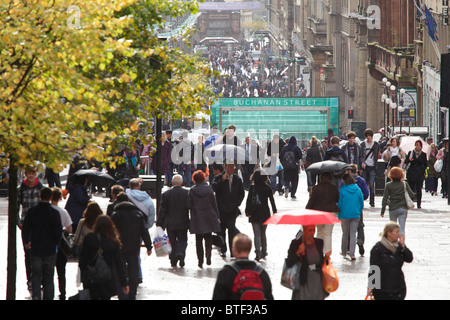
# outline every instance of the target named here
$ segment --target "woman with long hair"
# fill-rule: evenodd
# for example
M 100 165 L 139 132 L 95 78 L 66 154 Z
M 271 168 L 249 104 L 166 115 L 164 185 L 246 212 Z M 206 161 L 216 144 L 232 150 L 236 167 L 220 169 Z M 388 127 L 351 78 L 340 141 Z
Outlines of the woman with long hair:
M 407 217 L 408 210 L 405 195 L 405 188 L 411 198 L 413 198 L 415 194 L 411 189 L 408 183 L 405 183 L 404 180 L 405 175 L 403 170 L 397 167 L 393 167 L 389 173 L 389 177 L 391 181 L 386 184 L 383 195 L 382 204 L 381 217 L 384 217 L 385 210 L 387 205 L 389 205 L 389 217 L 391 221 L 398 222 L 400 226 L 400 230 L 403 235 L 405 232 L 405 225 Z
M 94 202 L 89 202 L 86 209 L 83 213 L 83 218 L 79 222 L 75 235 L 73 243 L 80 248 L 81 248 L 84 238 L 88 233 L 92 232 L 93 227 L 97 217 L 103 214 L 103 212 L 98 203 Z
M 415 148 L 409 152 L 405 160 L 405 165 L 408 167 L 406 175 L 407 181 L 412 191 L 416 193 L 417 201 L 417 208 L 421 208 L 421 204 L 423 183 L 425 179 L 425 171 L 428 165 L 427 156 L 422 150 L 423 145 L 421 140 L 417 140 L 415 143 Z
M 128 295 L 129 289 L 126 268 L 120 250 L 122 245 L 120 240 L 118 231 L 110 217 L 106 215 L 101 215 L 97 217 L 92 232 L 86 235 L 81 248 L 79 263 L 81 274 L 81 278 L 84 289 L 89 289 L 91 300 L 108 300 L 113 296 L 118 295 L 118 285 L 122 288 L 124 294 Z M 93 283 L 88 276 L 88 266 L 95 266 L 96 257 L 100 251 L 105 261 L 112 273 L 111 278 L 101 283 Z
M 272 190 L 268 183 L 268 176 L 261 174 L 261 170 L 256 169 L 250 178 L 252 185 L 250 186 L 245 209 L 246 214 L 249 218 L 249 221 L 252 225 L 254 236 L 255 253 L 256 255 L 255 260 L 259 261 L 260 259 L 264 259 L 267 255 L 267 244 L 266 233 L 267 225 L 262 225 L 271 215 L 268 201 L 270 200 L 273 213 L 275 214 L 277 210 L 273 196 Z M 254 195 L 257 195 L 260 201 L 260 205 L 256 206 L 252 203 L 252 199 L 254 199 Z

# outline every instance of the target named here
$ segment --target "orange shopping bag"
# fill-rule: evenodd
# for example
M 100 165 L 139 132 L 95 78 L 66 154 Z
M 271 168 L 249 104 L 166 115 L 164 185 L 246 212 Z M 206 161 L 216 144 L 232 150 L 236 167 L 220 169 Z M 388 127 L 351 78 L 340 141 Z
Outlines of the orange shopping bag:
M 323 264 L 322 269 L 323 276 L 322 281 L 323 288 L 326 292 L 330 293 L 335 291 L 338 289 L 339 285 L 339 279 L 337 275 L 337 271 L 332 265 L 329 257 L 326 257 Z

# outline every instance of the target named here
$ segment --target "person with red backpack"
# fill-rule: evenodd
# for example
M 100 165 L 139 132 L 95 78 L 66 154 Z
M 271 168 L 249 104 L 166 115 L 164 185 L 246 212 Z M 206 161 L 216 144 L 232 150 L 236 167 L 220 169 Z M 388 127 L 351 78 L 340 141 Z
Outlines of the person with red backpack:
M 252 246 L 252 241 L 246 234 L 238 234 L 233 238 L 232 249 L 233 254 L 236 260 L 226 265 L 219 271 L 213 293 L 212 300 L 273 300 L 271 281 L 266 271 L 257 263 L 248 259 Z

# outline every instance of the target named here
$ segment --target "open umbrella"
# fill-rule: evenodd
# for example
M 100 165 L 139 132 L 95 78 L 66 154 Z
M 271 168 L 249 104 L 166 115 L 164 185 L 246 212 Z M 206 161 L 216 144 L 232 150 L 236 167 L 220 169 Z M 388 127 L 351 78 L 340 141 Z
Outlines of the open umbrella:
M 311 172 L 318 172 L 331 171 L 333 172 L 347 170 L 351 168 L 350 165 L 344 162 L 340 161 L 328 160 L 324 160 L 326 161 L 317 162 L 313 164 L 309 165 L 306 171 Z
M 271 224 L 285 224 L 289 225 L 296 224 L 305 226 L 306 225 L 314 225 L 331 224 L 340 223 L 340 220 L 330 212 L 322 211 L 307 209 L 293 209 L 288 211 L 274 214 L 268 219 L 263 223 L 264 225 Z
M 88 178 L 90 183 L 101 187 L 106 187 L 115 182 L 115 179 L 110 175 L 104 172 L 98 171 L 99 170 L 87 169 L 80 169 L 73 174 L 72 178 L 78 176 L 84 176 Z
M 400 150 L 401 150 L 407 154 L 411 151 L 415 149 L 415 144 L 419 139 L 422 143 L 422 151 L 426 153 L 428 159 L 431 152 L 431 148 L 429 144 L 424 141 L 421 137 L 417 136 L 403 136 L 400 141 L 400 147 L 399 145 Z

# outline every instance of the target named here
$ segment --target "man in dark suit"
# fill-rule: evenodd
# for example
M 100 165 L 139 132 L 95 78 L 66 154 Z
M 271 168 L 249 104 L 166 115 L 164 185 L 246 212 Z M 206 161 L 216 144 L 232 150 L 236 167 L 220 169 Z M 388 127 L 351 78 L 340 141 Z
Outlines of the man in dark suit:
M 189 228 L 189 210 L 186 205 L 189 191 L 183 188 L 182 189 L 183 177 L 178 174 L 173 176 L 172 181 L 173 187 L 162 194 L 161 199 L 161 205 L 158 214 L 156 225 L 162 227 L 163 229 L 167 228 L 167 232 L 169 240 L 172 246 L 172 251 L 169 257 L 172 267 L 175 267 L 178 261 L 181 268 L 185 265 L 184 261 L 187 244 L 188 236 L 187 232 Z
M 228 237 L 230 250 L 231 252 L 233 237 L 239 232 L 235 225 L 237 215 L 239 214 L 239 208 L 245 196 L 245 193 L 242 181 L 235 172 L 235 165 L 232 163 L 226 165 L 225 171 L 215 177 L 211 185 L 216 194 L 216 200 L 218 205 L 221 228 L 221 235 L 225 241 L 226 230 L 228 229 Z M 225 258 L 227 249 L 225 242 L 224 247 L 221 248 L 221 256 Z M 230 256 L 233 256 L 232 251 Z

